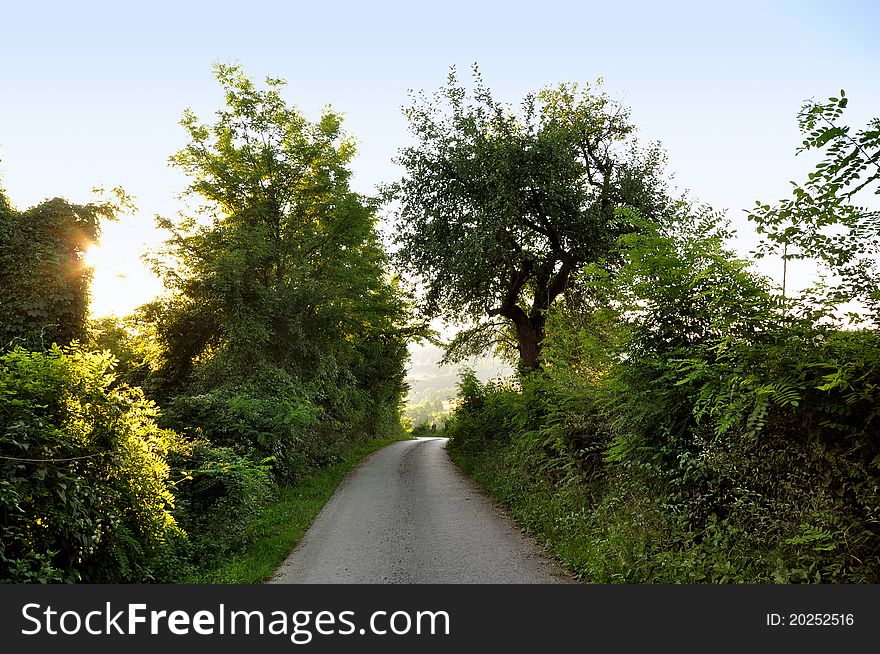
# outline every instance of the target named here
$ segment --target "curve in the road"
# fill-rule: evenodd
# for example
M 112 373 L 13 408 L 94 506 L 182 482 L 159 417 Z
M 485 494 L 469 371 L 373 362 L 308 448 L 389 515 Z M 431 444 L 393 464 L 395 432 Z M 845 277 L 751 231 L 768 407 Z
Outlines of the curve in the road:
M 276 573 L 271 583 L 557 583 L 569 580 L 560 565 L 542 555 L 539 546 L 496 510 L 492 503 L 453 465 L 445 449 L 446 438 L 429 438 L 393 443 L 371 456 L 343 482 L 298 545 Z

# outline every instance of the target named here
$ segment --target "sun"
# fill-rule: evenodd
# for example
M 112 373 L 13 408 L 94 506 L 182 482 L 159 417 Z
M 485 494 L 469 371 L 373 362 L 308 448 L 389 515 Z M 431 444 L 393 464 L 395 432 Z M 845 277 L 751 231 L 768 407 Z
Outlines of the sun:
M 93 271 L 102 266 L 104 255 L 101 247 L 99 243 L 91 243 L 86 249 L 83 256 L 83 262 L 86 267 L 92 269 Z
M 93 318 L 103 317 L 110 315 L 124 315 L 132 308 L 126 298 L 125 285 L 127 275 L 116 254 L 106 243 L 94 243 L 86 249 L 83 259 L 84 265 L 91 270 L 90 300 L 90 313 Z
M 90 314 L 93 319 L 111 315 L 122 316 L 130 314 L 135 308 L 151 300 L 163 291 L 162 284 L 143 263 L 141 256 L 146 248 L 144 232 L 139 221 L 123 218 L 119 222 L 106 225 L 99 242 L 89 245 L 84 253 L 83 264 L 92 270 Z

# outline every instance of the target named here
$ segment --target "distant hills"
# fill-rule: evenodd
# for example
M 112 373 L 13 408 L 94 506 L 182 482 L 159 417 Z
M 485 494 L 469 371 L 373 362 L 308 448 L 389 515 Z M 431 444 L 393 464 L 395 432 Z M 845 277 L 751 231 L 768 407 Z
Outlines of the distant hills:
M 513 371 L 511 366 L 493 357 L 480 357 L 455 365 L 440 365 L 439 362 L 443 355 L 443 349 L 428 343 L 422 345 L 414 344 L 410 346 L 410 360 L 407 379 L 410 388 L 406 403 L 405 415 L 416 425 L 425 422 L 436 422 L 451 409 L 450 401 L 456 396 L 460 369 L 465 368 L 472 368 L 479 379 L 484 380 L 510 375 Z

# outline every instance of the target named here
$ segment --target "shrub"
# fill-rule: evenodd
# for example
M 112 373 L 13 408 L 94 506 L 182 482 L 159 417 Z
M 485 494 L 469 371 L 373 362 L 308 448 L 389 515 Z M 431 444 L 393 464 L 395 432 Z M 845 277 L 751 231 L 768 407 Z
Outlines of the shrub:
M 247 383 L 239 385 L 228 384 L 204 393 L 180 395 L 167 404 L 166 415 L 169 425 L 186 432 L 194 439 L 206 439 L 216 446 L 233 448 L 238 454 L 253 455 L 258 459 L 273 458 L 276 475 L 281 479 L 293 478 L 308 465 L 309 435 L 318 411 L 308 400 L 296 394 L 292 384 L 286 389 L 258 383 Z
M 270 495 L 272 487 L 267 465 L 237 454 L 231 448 L 214 446 L 200 441 L 193 445 L 191 452 L 173 457 L 171 461 L 180 480 L 176 485 L 177 502 L 173 514 L 190 539 L 188 557 L 202 564 L 207 560 L 240 550 L 248 544 L 247 528 Z
M 86 353 L 75 346 L 65 349 L 54 346 L 46 352 L 29 352 L 18 347 L 0 357 L 0 454 L 0 515 L 2 519 L 2 542 L 0 546 L 0 577 L 11 582 L 59 581 L 124 582 L 149 580 L 153 576 L 152 565 L 169 541 L 181 534 L 170 512 L 173 504 L 166 454 L 184 447 L 177 434 L 156 426 L 157 409 L 139 390 L 113 384 L 113 361 L 108 354 Z
M 616 275 L 586 279 L 583 305 L 557 306 L 549 319 L 543 369 L 513 384 L 481 383 L 467 373 L 461 380 L 459 405 L 447 426 L 453 455 L 511 507 L 515 515 L 579 573 L 597 582 L 807 582 L 876 583 L 880 576 L 880 443 L 877 439 L 880 398 L 880 338 L 874 330 L 852 331 L 830 323 L 824 308 L 781 302 L 768 285 L 721 246 L 721 235 L 693 230 L 683 235 L 640 235 L 627 238 L 626 263 Z

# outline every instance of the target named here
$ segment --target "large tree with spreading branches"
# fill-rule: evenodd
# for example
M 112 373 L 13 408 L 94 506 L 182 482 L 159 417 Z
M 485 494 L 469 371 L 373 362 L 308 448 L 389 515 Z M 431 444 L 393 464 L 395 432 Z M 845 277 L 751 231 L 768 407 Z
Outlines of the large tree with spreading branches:
M 636 146 L 627 110 L 593 87 L 563 84 L 527 95 L 518 111 L 495 100 L 474 66 L 474 86 L 469 92 L 451 70 L 447 85 L 432 95 L 419 94 L 405 113 L 416 144 L 401 150 L 397 159 L 405 172 L 401 180 L 387 186 L 384 195 L 396 212 L 397 262 L 424 285 L 422 309 L 427 316 L 441 316 L 468 325 L 447 347 L 447 360 L 457 360 L 489 349 L 503 334 L 514 335 L 521 368 L 526 371 L 539 367 L 547 309 L 572 286 L 577 271 L 587 263 L 608 260 L 620 235 L 633 229 L 633 216 L 652 221 L 664 215 L 668 202 L 660 176 L 662 155 L 656 145 L 643 150 Z

